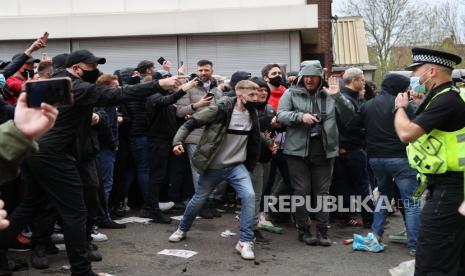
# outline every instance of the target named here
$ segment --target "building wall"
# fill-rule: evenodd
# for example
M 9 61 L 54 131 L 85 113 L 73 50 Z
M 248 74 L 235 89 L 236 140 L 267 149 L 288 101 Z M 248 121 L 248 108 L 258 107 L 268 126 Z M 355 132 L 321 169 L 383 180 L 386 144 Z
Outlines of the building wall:
M 317 37 L 312 40 L 312 43 L 307 43 L 303 45 L 303 49 L 302 55 L 304 59 L 315 59 L 320 60 L 323 66 L 327 68 L 330 72 L 333 64 L 332 41 L 332 24 L 331 20 L 332 14 L 332 7 L 331 9 L 332 0 L 307 0 L 307 4 L 314 4 L 318 6 L 318 28 L 315 32 L 311 32 L 310 35 Z
M 126 36 L 157 35 L 228 33 L 241 32 L 257 32 L 314 29 L 318 27 L 317 5 L 306 5 L 305 1 L 299 0 L 254 0 L 250 1 L 242 0 L 169 0 L 70 0 L 9 0 L 2 2 L 2 12 L 0 18 L 0 25 L 5 26 L 15 26 L 15 31 L 7 32 L 0 32 L 0 40 L 32 39 L 38 36 L 38 30 L 50 32 L 52 38 L 72 38 Z M 277 20 L 284 17 L 286 20 Z

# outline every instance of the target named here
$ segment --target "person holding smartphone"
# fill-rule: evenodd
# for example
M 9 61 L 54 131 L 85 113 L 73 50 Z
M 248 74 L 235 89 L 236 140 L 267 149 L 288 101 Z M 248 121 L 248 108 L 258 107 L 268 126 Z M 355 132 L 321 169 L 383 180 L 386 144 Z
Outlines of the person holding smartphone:
M 217 81 L 212 77 L 213 71 L 213 63 L 208 60 L 199 60 L 197 63 L 197 69 L 196 74 L 199 79 L 198 84 L 187 91 L 187 94 L 182 97 L 176 104 L 177 112 L 177 117 L 184 118 L 190 116 L 211 105 L 215 105 L 222 93 L 217 87 Z M 202 135 L 204 128 L 200 128 L 191 132 L 185 141 L 187 153 L 192 166 L 192 156 L 196 149 Z M 200 213 L 201 218 L 212 219 L 214 216 L 219 217 L 220 215 L 214 207 L 213 199 L 211 198 L 204 206 Z M 196 190 L 199 177 L 198 172 L 192 168 L 192 174 L 194 187 Z

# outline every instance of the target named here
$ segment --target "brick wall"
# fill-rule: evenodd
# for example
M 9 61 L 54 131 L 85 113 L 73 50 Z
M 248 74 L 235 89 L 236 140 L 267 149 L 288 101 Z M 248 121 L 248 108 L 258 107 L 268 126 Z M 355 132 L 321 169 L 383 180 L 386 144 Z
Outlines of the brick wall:
M 307 4 L 318 4 L 318 25 L 319 25 L 317 37 L 318 44 L 311 48 L 313 49 L 309 49 L 313 55 L 317 55 L 319 56 L 324 55 L 324 62 L 323 66 L 327 67 L 330 72 L 333 63 L 332 46 L 332 27 L 331 18 L 332 10 L 331 8 L 332 0 L 307 0 Z M 304 47 L 308 47 L 308 45 L 304 45 Z

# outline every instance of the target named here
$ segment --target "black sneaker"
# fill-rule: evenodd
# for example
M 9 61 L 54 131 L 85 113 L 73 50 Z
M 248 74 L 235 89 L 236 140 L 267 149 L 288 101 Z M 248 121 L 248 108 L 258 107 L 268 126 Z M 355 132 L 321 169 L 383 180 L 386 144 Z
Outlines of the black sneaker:
M 126 228 L 126 226 L 125 224 L 121 224 L 117 223 L 110 219 L 103 221 L 97 221 L 96 224 L 99 228 L 106 229 L 122 229 Z
M 211 213 L 213 216 L 214 217 L 218 218 L 222 216 L 220 212 L 216 209 L 216 205 L 214 200 L 209 200 L 208 205 L 209 210 L 210 208 Z
M 154 223 L 169 224 L 171 223 L 171 218 L 162 213 L 162 212 L 160 209 L 150 208 L 143 207 L 140 212 L 140 216 L 144 218 L 150 218 Z
M 31 266 L 37 269 L 45 269 L 49 268 L 49 261 L 46 252 L 46 246 L 44 245 L 36 245 L 31 251 Z
M 214 199 L 212 200 L 213 204 L 213 208 L 220 213 L 225 213 L 226 211 L 225 203 L 221 200 L 217 199 Z
M 179 201 L 181 202 L 175 202 L 174 206 L 171 208 L 174 210 L 185 210 L 186 206 L 184 203 L 185 202 Z
M 6 260 L 6 264 L 2 263 L 0 266 L 0 275 L 2 276 L 6 276 L 13 275 L 13 272 L 22 271 L 24 271 L 29 269 L 29 267 L 26 261 L 21 259 L 8 259 L 10 260 Z
M 98 250 L 98 246 L 90 242 L 89 241 L 88 248 L 88 260 L 91 262 L 98 262 L 102 261 L 102 256 Z
M 254 239 L 256 243 L 269 243 L 270 241 L 271 240 L 264 237 L 259 229 L 255 229 L 257 230 L 254 230 Z
M 112 208 L 111 213 L 112 217 L 118 218 L 122 218 L 126 216 L 127 214 L 124 202 L 120 202 L 120 203 Z
M 203 205 L 198 215 L 204 219 L 213 219 L 214 217 L 213 212 L 212 214 L 212 209 L 206 204 Z
M 318 245 L 326 247 L 328 247 L 332 245 L 332 241 L 329 238 L 327 234 L 327 232 L 323 231 L 318 231 L 317 236 L 318 241 Z
M 309 229 L 305 229 L 303 230 L 298 230 L 298 240 L 305 243 L 307 245 L 313 246 L 318 245 L 318 239 L 312 236 L 312 235 Z

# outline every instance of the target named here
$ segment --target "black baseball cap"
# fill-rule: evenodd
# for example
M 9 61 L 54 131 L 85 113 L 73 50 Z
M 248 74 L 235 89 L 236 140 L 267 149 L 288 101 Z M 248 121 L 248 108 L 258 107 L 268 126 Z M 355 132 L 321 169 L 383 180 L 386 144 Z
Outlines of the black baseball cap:
M 70 53 L 66 60 L 66 67 L 71 67 L 72 65 L 80 63 L 80 62 L 90 64 L 104 64 L 106 63 L 106 59 L 102 57 L 97 57 L 87 49 L 79 49 L 81 50 L 77 50 Z
M 55 70 L 60 69 L 64 69 L 66 68 L 66 64 L 67 58 L 69 55 L 68 53 L 65 53 L 57 55 L 52 58 L 52 63 L 53 67 Z
M 25 63 L 39 63 L 40 61 L 40 60 L 35 58 L 31 56 L 29 56 L 27 60 L 26 59 Z M 24 54 L 25 53 L 18 53 L 16 54 L 12 57 L 12 61 L 19 57 L 20 56 Z
M 4 61 L 0 59 L 0 69 L 2 69 L 6 67 L 10 62 L 11 61 Z

